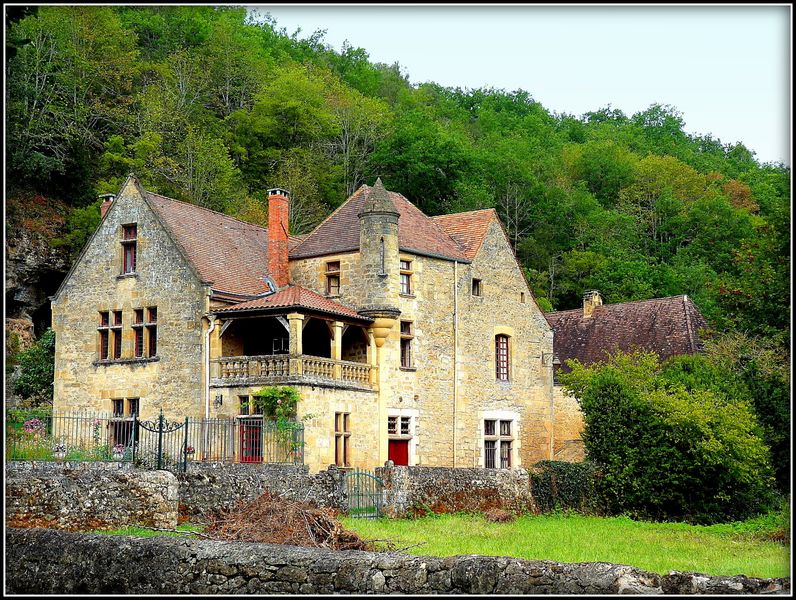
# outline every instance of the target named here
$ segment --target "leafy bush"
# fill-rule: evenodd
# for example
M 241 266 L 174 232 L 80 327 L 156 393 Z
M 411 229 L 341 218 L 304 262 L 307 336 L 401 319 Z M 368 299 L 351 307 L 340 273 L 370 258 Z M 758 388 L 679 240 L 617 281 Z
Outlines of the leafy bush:
M 544 513 L 559 511 L 573 510 L 586 514 L 601 514 L 604 508 L 597 491 L 596 482 L 600 475 L 599 470 L 591 463 L 587 462 L 575 463 L 545 460 L 535 464 L 536 469 L 531 475 L 531 490 L 537 509 Z
M 264 415 L 274 417 L 279 421 L 287 420 L 296 416 L 297 405 L 300 398 L 298 391 L 294 387 L 276 386 L 269 386 L 261 389 L 253 394 L 255 405 L 262 409 Z
M 749 403 L 728 394 L 734 385 L 720 381 L 701 357 L 688 357 L 661 367 L 656 354 L 628 354 L 618 353 L 604 363 L 586 367 L 571 360 L 572 372 L 561 376 L 562 383 L 580 399 L 584 420 L 583 439 L 588 459 L 596 464 L 605 475 L 595 483 L 612 513 L 661 520 L 683 520 L 700 523 L 742 519 L 768 508 L 773 499 L 770 458 L 754 413 Z M 690 359 L 694 369 L 682 368 Z
M 55 334 L 49 327 L 36 342 L 33 346 L 17 355 L 17 363 L 20 368 L 20 374 L 14 384 L 14 391 L 34 406 L 39 406 L 45 404 L 52 404 L 53 398 L 54 358 Z

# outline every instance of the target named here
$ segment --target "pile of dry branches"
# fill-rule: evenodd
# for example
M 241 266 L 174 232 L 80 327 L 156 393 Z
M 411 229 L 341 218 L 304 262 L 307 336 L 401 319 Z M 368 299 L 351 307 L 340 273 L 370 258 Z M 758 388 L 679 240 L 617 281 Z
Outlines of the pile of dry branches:
M 233 509 L 221 513 L 212 518 L 205 532 L 211 538 L 221 540 L 255 542 L 329 548 L 337 550 L 365 550 L 367 545 L 356 533 L 345 530 L 336 518 L 334 510 L 316 508 L 304 502 L 288 500 L 266 492 L 251 502 L 239 502 Z

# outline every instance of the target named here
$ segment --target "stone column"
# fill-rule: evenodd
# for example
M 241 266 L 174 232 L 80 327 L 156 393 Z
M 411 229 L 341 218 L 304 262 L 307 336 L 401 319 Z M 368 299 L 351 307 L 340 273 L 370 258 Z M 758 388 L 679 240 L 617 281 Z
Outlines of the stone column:
M 335 321 L 332 325 L 333 332 L 332 349 L 331 356 L 334 361 L 338 361 L 342 360 L 342 337 L 343 323 L 339 321 Z M 336 362 L 333 367 L 333 377 L 336 381 L 342 379 L 342 365 Z
M 289 324 L 289 375 L 303 375 L 303 366 L 301 356 L 303 352 L 302 343 L 302 336 L 304 315 L 297 313 L 289 313 L 287 317 Z

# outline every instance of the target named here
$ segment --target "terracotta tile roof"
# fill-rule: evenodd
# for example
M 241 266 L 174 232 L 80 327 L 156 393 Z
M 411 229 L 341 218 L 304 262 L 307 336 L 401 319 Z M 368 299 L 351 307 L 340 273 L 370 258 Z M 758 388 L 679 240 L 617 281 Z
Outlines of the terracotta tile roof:
M 267 311 L 271 309 L 279 310 L 292 309 L 303 309 L 361 321 L 371 321 L 369 319 L 360 315 L 353 309 L 300 286 L 294 285 L 283 289 L 273 294 L 252 300 L 236 304 L 227 308 L 217 310 L 217 312 L 226 314 L 240 312 Z
M 359 249 L 359 239 L 360 233 L 358 213 L 362 212 L 366 195 L 372 189 L 364 184 L 323 222 L 300 244 L 290 250 L 290 258 L 294 259 L 355 251 Z M 462 248 L 434 220 L 423 213 L 403 196 L 396 192 L 388 192 L 390 198 L 399 214 L 399 246 L 402 250 L 470 262 Z
M 435 216 L 431 218 L 462 247 L 468 259 L 473 260 L 482 244 L 489 225 L 493 218 L 497 218 L 496 211 L 492 208 L 466 212 Z
M 699 329 L 707 327 L 705 319 L 691 300 L 686 295 L 641 301 L 597 306 L 590 318 L 584 318 L 582 309 L 569 310 L 544 314 L 554 331 L 554 352 L 561 362 L 561 371 L 566 372 L 570 370 L 565 364 L 566 359 L 577 359 L 585 365 L 605 359 L 608 354 L 620 350 L 627 352 L 638 350 L 655 352 L 663 359 L 676 355 L 698 352 L 702 346 L 697 334 Z
M 288 240 L 289 249 L 291 250 L 296 247 L 306 239 L 309 234 L 305 234 L 301 235 L 289 235 Z
M 213 289 L 239 294 L 252 295 L 263 293 L 269 289 L 263 280 L 267 273 L 268 232 L 265 228 L 243 222 L 232 217 L 201 207 L 147 192 L 147 200 L 171 232 L 203 279 L 212 283 Z

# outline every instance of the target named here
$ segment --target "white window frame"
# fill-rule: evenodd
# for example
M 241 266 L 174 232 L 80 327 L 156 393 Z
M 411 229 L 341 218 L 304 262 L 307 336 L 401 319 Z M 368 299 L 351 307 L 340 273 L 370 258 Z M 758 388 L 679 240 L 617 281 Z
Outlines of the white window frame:
M 479 413 L 478 428 L 479 450 L 479 467 L 486 468 L 485 463 L 485 445 L 486 437 L 484 433 L 484 422 L 492 420 L 496 421 L 496 435 L 499 435 L 500 421 L 512 421 L 512 434 L 511 469 L 515 469 L 521 467 L 520 456 L 520 432 L 521 422 L 519 413 L 512 411 L 498 410 L 500 411 L 484 411 Z M 496 456 L 497 460 L 500 461 L 499 447 L 498 443 L 498 452 Z
M 408 448 L 408 466 L 415 466 L 418 464 L 417 457 L 418 438 L 417 431 L 417 423 L 419 415 L 419 410 L 415 409 L 401 408 L 403 409 L 387 409 L 387 418 L 392 417 L 398 417 L 398 428 L 399 434 L 392 439 L 406 439 L 405 436 L 400 436 L 400 417 L 410 417 L 409 432 L 410 437 Z M 387 434 L 388 440 L 390 439 L 390 434 Z M 387 429 L 387 420 L 384 425 Z

